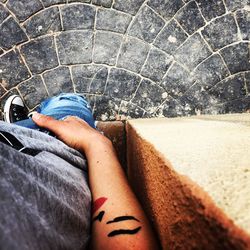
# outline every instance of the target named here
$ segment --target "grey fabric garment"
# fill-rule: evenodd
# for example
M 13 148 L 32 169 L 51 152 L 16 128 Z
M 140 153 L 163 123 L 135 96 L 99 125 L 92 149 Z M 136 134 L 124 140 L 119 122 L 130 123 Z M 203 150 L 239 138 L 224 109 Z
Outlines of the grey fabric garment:
M 91 195 L 87 181 L 87 167 L 85 159 L 80 153 L 61 142 L 55 138 L 40 132 L 1 122 L 0 123 L 0 130 L 8 132 L 15 136 L 24 146 L 42 151 L 35 156 L 32 156 L 19 152 L 15 149 L 0 142 L 0 249 L 20 250 L 27 249 L 43 250 L 52 249 L 85 249 L 89 240 L 90 235 L 91 201 Z

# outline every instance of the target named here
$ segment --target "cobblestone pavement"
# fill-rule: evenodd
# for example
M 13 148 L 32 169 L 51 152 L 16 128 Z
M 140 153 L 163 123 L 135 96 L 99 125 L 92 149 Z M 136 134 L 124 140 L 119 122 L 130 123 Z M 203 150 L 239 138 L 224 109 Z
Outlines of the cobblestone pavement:
M 107 0 L 0 0 L 0 87 L 1 107 L 9 94 L 20 93 L 31 110 L 46 98 L 62 92 L 74 92 L 84 94 L 90 102 L 96 117 L 100 120 L 115 120 L 118 114 L 123 117 L 166 117 L 205 113 L 224 113 L 245 111 L 250 109 L 250 64 L 249 60 L 250 18 L 250 0 Z

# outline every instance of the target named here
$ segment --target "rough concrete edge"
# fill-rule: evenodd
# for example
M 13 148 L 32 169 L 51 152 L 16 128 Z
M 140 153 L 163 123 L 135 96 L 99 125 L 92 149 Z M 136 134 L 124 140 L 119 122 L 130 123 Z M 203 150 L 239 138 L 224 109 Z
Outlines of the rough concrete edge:
M 217 242 L 222 241 L 227 250 L 232 246 L 237 247 L 233 249 L 250 249 L 250 236 L 242 229 L 236 225 L 234 223 L 214 202 L 210 196 L 199 186 L 186 176 L 181 175 L 177 173 L 166 158 L 148 141 L 144 139 L 128 121 L 126 124 L 127 138 L 127 142 L 130 142 L 130 137 L 132 133 L 145 145 L 165 167 L 165 169 L 172 178 L 174 178 L 175 186 L 177 186 L 181 189 L 179 191 L 183 194 L 188 201 L 187 203 L 192 207 L 192 205 L 196 206 L 195 203 L 202 209 L 195 211 L 198 215 L 192 215 L 207 220 L 200 224 L 201 226 L 205 223 L 207 226 L 208 231 L 200 227 L 200 231 L 204 232 L 203 237 L 211 238 L 217 237 Z M 148 216 L 152 216 L 153 209 L 152 208 L 153 204 L 149 194 L 147 192 L 143 194 L 146 198 L 146 203 L 138 193 L 136 194 L 141 201 L 144 208 Z M 154 218 L 151 220 L 154 225 L 154 227 L 160 236 L 162 247 L 165 248 L 166 241 L 162 237 L 156 216 L 154 214 Z M 131 168 L 130 164 L 131 156 L 129 153 L 129 148 L 127 148 L 128 177 L 131 179 Z M 186 244 L 191 240 L 188 236 Z M 146 186 L 144 191 L 148 191 Z M 206 235 L 208 232 L 212 235 Z M 218 230 L 213 231 L 216 227 Z M 219 231 L 221 235 L 217 235 Z M 213 249 L 212 245 L 210 249 Z

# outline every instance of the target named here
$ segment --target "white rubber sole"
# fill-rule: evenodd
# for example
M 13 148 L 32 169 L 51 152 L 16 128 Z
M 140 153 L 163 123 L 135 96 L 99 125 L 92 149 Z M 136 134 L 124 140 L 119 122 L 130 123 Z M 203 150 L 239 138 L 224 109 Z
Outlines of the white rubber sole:
M 4 106 L 4 118 L 5 122 L 10 123 L 11 123 L 10 119 L 9 118 L 10 107 L 13 101 L 16 97 L 20 97 L 17 95 L 13 95 L 9 97 L 6 102 Z

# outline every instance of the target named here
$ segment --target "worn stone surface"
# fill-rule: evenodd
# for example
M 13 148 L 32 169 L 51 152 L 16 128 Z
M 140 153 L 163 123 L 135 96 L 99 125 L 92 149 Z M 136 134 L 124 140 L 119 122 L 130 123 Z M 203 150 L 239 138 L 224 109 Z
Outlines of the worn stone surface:
M 66 3 L 66 0 L 42 0 L 42 1 L 45 7 L 46 5 L 46 7 L 56 4 Z
M 243 74 L 238 74 L 224 80 L 218 84 L 208 92 L 212 93 L 211 94 L 217 98 L 218 98 L 218 102 L 222 103 L 225 102 L 234 100 L 242 98 L 246 96 L 245 82 Z
M 146 3 L 151 7 L 164 18 L 167 20 L 171 19 L 176 13 L 184 4 L 181 0 L 167 0 L 169 1 L 161 0 L 150 0 Z
M 71 64 L 90 63 L 92 60 L 93 35 L 93 31 L 69 31 L 71 32 L 67 32 L 61 33 L 58 37 L 57 35 L 56 42 L 58 47 L 58 51 L 59 57 L 61 64 Z
M 161 105 L 165 98 L 166 98 L 167 94 L 165 90 L 155 83 L 149 80 L 145 79 L 143 79 L 140 84 L 135 96 L 132 100 L 132 102 L 145 110 L 149 113 L 151 114 L 155 112 L 157 108 Z
M 102 121 L 109 121 L 116 120 L 116 119 L 118 115 L 119 109 L 121 102 L 121 100 L 119 99 L 113 98 L 106 96 L 96 96 L 94 112 L 94 115 L 95 119 Z
M 135 118 L 139 118 L 144 117 L 145 112 L 146 111 L 136 105 L 130 102 L 124 101 L 122 101 L 120 107 L 119 112 L 119 116 L 121 116 L 121 118 L 127 118 L 125 119 Z
M 136 72 L 140 72 L 141 69 L 146 59 L 149 49 L 149 45 L 146 44 L 137 39 L 133 38 L 127 38 L 123 43 L 120 54 L 118 60 L 117 66 L 120 67 Z
M 221 53 L 231 73 L 237 73 L 237 72 L 250 70 L 250 64 L 249 57 L 250 59 L 249 43 L 242 43 L 234 45 L 233 45 L 223 49 Z
M 0 25 L 0 38 L 1 36 L 0 43 L 0 47 L 4 48 L 5 49 L 9 49 L 13 47 L 15 45 L 17 45 L 28 40 L 27 36 L 26 35 L 17 22 L 11 17 L 6 20 Z
M 217 50 L 222 48 L 227 45 L 230 44 L 239 40 L 239 36 L 236 23 L 234 18 L 231 14 L 227 14 L 229 15 L 223 16 L 213 21 L 207 26 L 206 26 L 202 32 L 202 34 L 206 40 L 210 45 L 214 51 L 218 51 Z
M 121 35 L 110 32 L 97 32 L 95 36 L 95 42 L 93 56 L 93 62 L 98 63 L 110 65 L 115 65 L 115 64 L 117 60 L 119 50 L 121 46 L 122 40 L 123 39 Z
M 248 72 L 246 72 L 245 75 L 246 89 L 249 96 L 250 93 L 250 71 Z
M 191 35 L 192 34 L 200 28 L 204 26 L 205 24 L 204 18 L 203 18 L 199 9 L 195 1 L 191 1 L 184 7 L 179 11 L 176 17 L 177 20 L 182 26 L 186 31 L 188 33 Z
M 58 60 L 56 52 L 55 45 L 53 37 L 45 37 L 47 38 L 43 38 L 37 39 L 26 44 L 21 47 L 21 52 L 24 57 L 27 64 L 32 72 L 33 73 L 40 73 L 48 69 L 55 68 L 58 64 Z
M 130 14 L 135 15 L 141 6 L 144 1 L 145 0 L 116 0 L 114 3 L 113 8 Z
M 139 12 L 132 24 L 129 31 L 129 35 L 134 36 L 145 41 L 150 43 L 154 41 L 154 39 L 163 27 L 165 23 L 163 19 L 152 11 L 149 7 L 145 6 Z
M 175 56 L 177 60 L 186 66 L 191 70 L 193 69 L 200 63 L 209 56 L 211 55 L 211 53 L 208 47 L 205 42 L 202 38 L 198 33 L 196 33 L 188 39 L 186 41 L 176 52 Z M 189 51 L 188 53 L 186 52 Z
M 229 71 L 225 65 L 222 59 L 219 55 L 215 54 L 216 55 L 211 56 L 197 67 L 194 74 L 195 74 L 196 79 L 198 79 L 200 83 L 202 83 L 206 89 L 207 89 L 213 86 L 218 82 L 229 76 L 230 72 Z
M 227 6 L 230 11 L 236 11 L 236 10 L 244 7 L 248 5 L 250 5 L 250 1 L 248 0 L 225 0 L 225 2 Z
M 17 0 L 9 0 L 7 3 L 7 7 L 11 10 L 20 21 L 24 21 L 25 20 L 33 14 L 37 12 L 43 8 L 43 7 L 40 1 L 38 0 L 27 0 L 23 1 Z
M 142 69 L 141 74 L 146 77 L 152 79 L 152 80 L 157 82 L 161 80 L 165 74 L 171 63 L 173 58 L 168 55 L 160 50 L 156 49 L 157 48 L 152 48 L 150 51 L 145 64 Z
M 9 15 L 9 13 L 5 7 L 1 4 L 0 5 L 0 23 L 2 23 L 6 17 L 7 18 Z
M 190 75 L 188 71 L 183 68 L 183 67 L 176 63 L 174 63 L 169 70 L 167 74 L 162 81 L 161 84 L 167 92 L 168 93 L 172 96 L 174 97 L 178 97 L 181 95 L 193 84 L 194 80 Z
M 171 20 L 161 31 L 158 35 L 154 43 L 154 45 L 161 49 L 170 54 L 174 54 L 176 49 L 186 40 L 188 36 L 186 34 L 177 23 L 175 20 Z
M 198 0 L 196 1 L 204 17 L 207 21 L 209 21 L 214 18 L 221 15 L 225 14 L 226 11 L 225 6 L 223 2 L 223 0 L 209 0 L 211 1 L 203 0 Z
M 60 16 L 58 7 L 55 7 L 53 8 L 46 9 L 33 16 L 28 20 L 25 22 L 24 27 L 28 35 L 32 38 L 40 36 L 46 34 L 48 34 L 62 30 L 61 25 Z
M 135 92 L 139 84 L 141 78 L 135 74 L 134 74 L 122 69 L 116 69 L 112 68 L 110 72 L 105 93 L 111 97 L 115 98 L 119 98 L 125 100 L 130 100 Z
M 19 83 L 29 78 L 30 76 L 29 72 L 18 52 L 14 51 L 10 51 L 2 56 L 0 59 L 0 80 L 2 85 L 7 89 L 14 87 Z
M 0 0 L 0 84 L 0 96 L 6 96 L 17 87 L 31 107 L 41 100 L 44 93 L 44 87 L 48 88 L 50 95 L 70 91 L 82 94 L 89 100 L 98 118 L 107 120 L 124 118 L 155 117 L 221 113 L 246 111 L 248 107 L 247 103 L 250 92 L 249 39 L 249 0 L 93 0 Z M 225 88 L 215 91 L 216 87 L 239 75 L 244 78 L 246 95 L 239 95 L 239 90 L 234 86 L 232 98 L 225 98 L 221 93 Z M 47 87 L 42 85 L 37 74 L 47 76 Z M 164 89 L 164 103 L 156 107 L 162 100 L 157 91 Z M 145 82 L 149 82 L 147 91 L 139 86 L 146 86 Z M 38 92 L 32 98 L 35 85 Z M 150 110 L 150 106 L 154 107 L 154 111 Z M 241 86 L 239 81 L 233 80 Z
M 130 15 L 110 9 L 103 9 L 99 8 L 97 12 L 96 29 L 112 31 L 121 33 L 125 33 L 131 20 L 132 19 Z
M 106 7 L 108 8 L 109 6 L 110 8 L 113 2 L 113 0 L 92 0 L 92 2 L 93 4 L 101 6 Z
M 150 118 L 153 117 L 173 117 L 182 116 L 185 114 L 183 110 L 183 106 L 174 99 L 170 97 L 168 97 L 161 106 L 157 109 L 155 114 L 152 116 L 149 115 L 148 117 Z
M 95 14 L 96 9 L 92 6 L 81 4 L 75 4 L 73 5 L 66 5 L 61 8 L 63 24 L 63 28 L 66 30 L 83 29 L 93 29 L 94 26 Z
M 29 109 L 31 109 L 38 105 L 44 100 L 48 97 L 48 95 L 42 80 L 41 76 L 37 75 L 22 83 L 18 86 L 18 88 L 20 92 L 21 93 L 26 105 L 27 105 Z
M 103 66 L 95 65 L 78 65 L 80 66 L 76 66 L 72 67 L 72 74 L 73 80 L 75 87 L 77 93 L 84 93 L 99 94 L 103 94 L 105 89 L 106 84 L 108 75 L 108 71 L 107 67 Z
M 53 96 L 63 92 L 74 92 L 73 85 L 71 78 L 70 72 L 68 67 L 62 66 L 63 67 L 59 67 L 50 71 L 45 72 L 43 75 L 44 80 L 48 90 L 50 96 Z
M 236 14 L 237 20 L 240 28 L 241 34 L 243 40 L 250 40 L 250 10 L 240 10 L 236 12 Z

